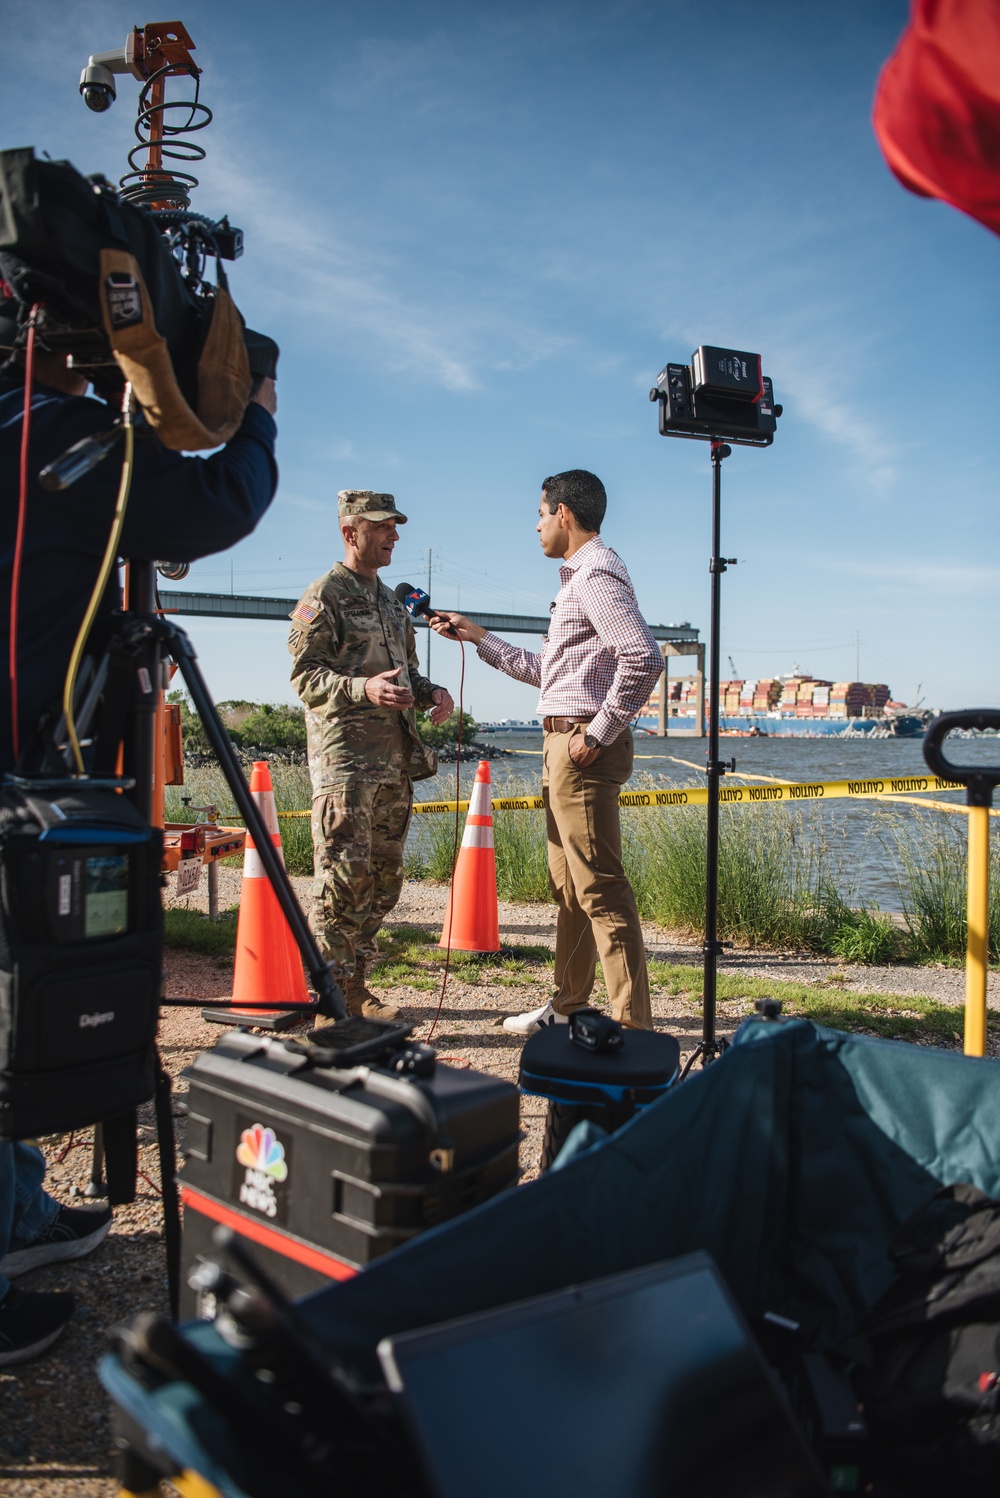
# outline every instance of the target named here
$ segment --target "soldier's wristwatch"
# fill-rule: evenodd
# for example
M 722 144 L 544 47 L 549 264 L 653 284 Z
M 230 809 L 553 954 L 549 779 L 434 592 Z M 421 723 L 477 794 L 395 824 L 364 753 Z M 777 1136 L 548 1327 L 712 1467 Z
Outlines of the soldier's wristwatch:
M 595 737 L 586 731 L 583 737 L 585 746 L 589 749 L 596 749 L 601 747 Z

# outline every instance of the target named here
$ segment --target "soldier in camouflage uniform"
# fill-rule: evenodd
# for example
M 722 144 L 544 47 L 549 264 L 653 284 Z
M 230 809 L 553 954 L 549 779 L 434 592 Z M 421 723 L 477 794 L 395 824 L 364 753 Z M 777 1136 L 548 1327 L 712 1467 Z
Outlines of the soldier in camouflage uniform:
M 433 722 L 444 722 L 455 706 L 448 692 L 419 673 L 412 621 L 403 606 L 377 578 L 378 569 L 390 563 L 399 525 L 406 522 L 390 494 L 348 490 L 338 495 L 345 560 L 309 586 L 293 613 L 288 645 L 293 659 L 292 682 L 305 707 L 309 764 L 313 797 L 314 886 L 311 926 L 324 953 L 338 972 L 349 1012 L 387 1020 L 397 1013 L 365 988 L 365 973 L 378 951 L 376 935 L 384 917 L 397 903 L 402 884 L 403 850 L 412 808 L 412 781 L 435 774 L 438 758 L 417 736 L 415 706 L 428 711 Z

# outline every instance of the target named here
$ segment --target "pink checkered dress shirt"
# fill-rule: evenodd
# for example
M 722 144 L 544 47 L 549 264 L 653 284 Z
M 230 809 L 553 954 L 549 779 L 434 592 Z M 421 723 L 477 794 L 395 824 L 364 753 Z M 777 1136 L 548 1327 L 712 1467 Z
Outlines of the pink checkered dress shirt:
M 541 687 L 538 714 L 592 720 L 588 732 L 602 745 L 613 742 L 645 704 L 663 668 L 661 653 L 641 613 L 626 567 L 616 553 L 595 536 L 560 567 L 561 588 L 553 604 L 549 631 L 540 653 L 523 650 L 488 632 L 477 647 L 480 658 L 516 679 Z

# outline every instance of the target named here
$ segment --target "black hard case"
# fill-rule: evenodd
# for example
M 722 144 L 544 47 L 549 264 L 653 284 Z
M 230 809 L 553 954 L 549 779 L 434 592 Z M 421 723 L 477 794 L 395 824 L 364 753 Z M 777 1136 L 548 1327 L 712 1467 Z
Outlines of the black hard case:
M 299 1296 L 350 1274 L 431 1226 L 454 1217 L 514 1183 L 518 1170 L 519 1097 L 513 1084 L 476 1072 L 438 1064 L 431 1079 L 407 1078 L 378 1067 L 338 1068 L 314 1065 L 280 1041 L 233 1030 L 185 1070 L 190 1084 L 182 1182 L 184 1281 L 200 1259 L 214 1256 L 210 1234 L 221 1221 L 245 1237 L 253 1252 L 289 1295 Z M 252 1175 L 236 1157 L 244 1134 L 256 1125 L 272 1130 L 288 1174 L 282 1181 Z M 211 1310 L 185 1289 L 184 1316 L 207 1315 Z
M 606 1052 L 592 1052 L 571 1041 L 569 1025 L 553 1024 L 541 1028 L 527 1040 L 522 1050 L 519 1080 L 522 1090 L 560 1103 L 645 1106 L 658 1100 L 677 1079 L 680 1049 L 674 1036 L 642 1030 L 626 1029 L 619 1049 Z
M 53 790 L 5 787 L 0 795 L 0 1142 L 70 1131 L 115 1118 L 151 1098 L 155 1089 L 155 1039 L 162 985 L 161 830 L 149 827 L 126 797 L 99 786 L 61 787 L 57 781 Z M 128 866 L 127 929 L 119 933 L 85 938 L 79 871 L 90 854 L 124 854 Z M 57 892 L 63 867 L 74 893 L 65 904 Z

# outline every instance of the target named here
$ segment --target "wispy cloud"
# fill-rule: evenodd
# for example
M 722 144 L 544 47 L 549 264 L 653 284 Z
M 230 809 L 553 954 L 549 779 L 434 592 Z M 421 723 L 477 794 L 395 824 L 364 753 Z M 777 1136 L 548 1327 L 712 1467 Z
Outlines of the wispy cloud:
M 780 337 L 771 344 L 774 368 L 782 368 L 781 400 L 813 427 L 847 451 L 856 462 L 862 482 L 876 497 L 884 498 L 893 490 L 898 476 L 898 448 L 882 427 L 865 412 L 859 399 L 850 399 L 851 378 L 859 363 L 856 339 L 813 338 L 809 343 Z
M 830 560 L 829 565 L 839 571 L 856 576 L 875 579 L 884 584 L 892 584 L 909 590 L 936 589 L 958 594 L 988 592 L 995 597 L 1000 587 L 1000 566 L 967 564 L 960 562 L 880 559 L 876 562 L 837 558 Z

